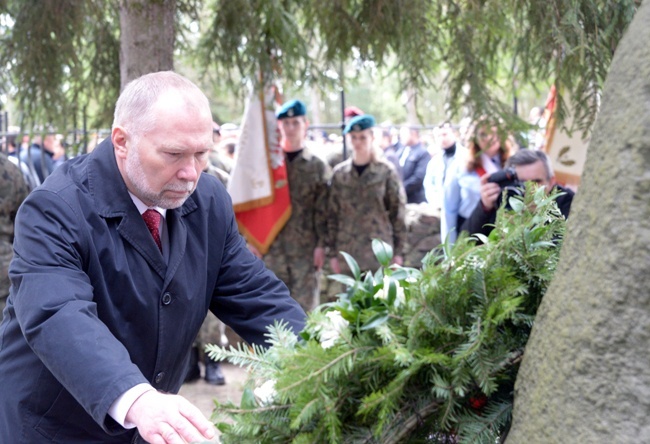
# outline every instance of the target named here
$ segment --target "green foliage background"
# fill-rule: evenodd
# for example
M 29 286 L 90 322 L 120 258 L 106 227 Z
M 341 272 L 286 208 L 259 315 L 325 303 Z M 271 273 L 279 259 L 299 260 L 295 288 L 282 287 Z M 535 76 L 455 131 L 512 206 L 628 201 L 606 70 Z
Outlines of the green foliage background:
M 641 0 L 602 1 L 544 0 L 460 0 L 333 0 L 177 0 L 171 3 L 177 10 L 177 55 L 195 61 L 192 71 L 218 85 L 215 94 L 225 85 L 240 98 L 245 92 L 243 85 L 258 78 L 259 71 L 281 78 L 287 90 L 316 85 L 328 94 L 350 86 L 365 71 L 378 69 L 399 81 L 398 92 L 413 88 L 420 91 L 439 90 L 443 98 L 433 104 L 447 117 L 495 115 L 505 119 L 513 130 L 523 125 L 512 114 L 512 98 L 523 89 L 537 88 L 543 98 L 550 83 L 557 83 L 570 92 L 579 126 L 587 129 L 593 122 L 600 92 L 616 47 Z M 108 126 L 115 97 L 119 91 L 119 0 L 0 0 L 0 92 L 14 99 L 26 123 L 60 125 L 78 119 L 83 109 L 91 118 L 92 125 Z M 384 119 L 382 109 L 390 110 L 396 99 L 384 99 L 382 104 L 353 101 Z M 231 121 L 242 113 L 218 116 Z M 567 110 L 561 100 L 560 118 Z

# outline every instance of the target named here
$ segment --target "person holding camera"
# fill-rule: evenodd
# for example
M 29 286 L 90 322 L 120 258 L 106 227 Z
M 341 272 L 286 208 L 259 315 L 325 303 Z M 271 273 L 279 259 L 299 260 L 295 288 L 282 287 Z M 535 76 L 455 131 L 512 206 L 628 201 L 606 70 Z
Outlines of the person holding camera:
M 545 152 L 525 149 L 515 154 L 507 160 L 505 169 L 491 175 L 484 175 L 480 181 L 480 199 L 471 214 L 461 226 L 461 231 L 466 231 L 471 234 L 478 233 L 488 236 L 496 219 L 496 214 L 500 204 L 499 199 L 505 189 L 509 193 L 521 194 L 521 190 L 525 182 L 532 181 L 541 186 L 549 193 L 555 188 L 563 193 L 556 199 L 560 212 L 568 219 L 571 205 L 574 195 L 573 191 L 555 183 L 555 177 L 550 160 Z
M 443 187 L 443 199 L 441 215 L 441 239 L 453 245 L 463 223 L 469 216 L 481 197 L 480 192 L 480 178 L 502 169 L 505 162 L 516 147 L 514 140 L 487 121 L 483 120 L 478 122 L 467 145 L 468 151 L 467 157 L 457 155 L 448 170 Z

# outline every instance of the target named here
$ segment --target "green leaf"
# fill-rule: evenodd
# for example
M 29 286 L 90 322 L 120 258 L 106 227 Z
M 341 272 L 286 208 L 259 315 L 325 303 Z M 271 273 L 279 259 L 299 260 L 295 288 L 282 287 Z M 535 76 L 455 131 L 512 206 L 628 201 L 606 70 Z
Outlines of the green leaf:
M 350 287 L 354 286 L 357 282 L 356 280 L 349 276 L 341 274 L 332 274 L 334 275 L 329 275 L 328 278 L 329 279 L 339 282 L 349 287 Z
M 389 277 L 389 282 L 388 289 L 383 289 L 388 292 L 387 293 L 387 302 L 389 306 L 393 305 L 395 301 L 397 293 L 397 283 L 394 279 L 390 278 Z
M 373 329 L 387 322 L 389 318 L 388 314 L 384 313 L 379 313 L 371 318 L 358 329 L 362 331 Z
M 518 198 L 516 197 L 510 197 L 508 201 L 509 204 L 512 209 L 515 213 L 521 213 L 524 207 L 524 202 Z
M 553 242 L 547 241 L 540 241 L 532 244 L 530 246 L 531 249 L 544 248 L 550 248 L 554 247 L 555 244 Z
M 258 407 L 257 401 L 254 394 L 253 390 L 249 388 L 245 388 L 243 391 L 241 401 L 241 408 L 243 409 L 252 410 Z
M 385 267 L 389 266 L 393 257 L 393 250 L 391 246 L 385 242 L 379 239 L 372 239 L 372 248 L 375 255 L 378 261 L 381 265 Z
M 377 282 L 381 282 L 383 280 L 384 274 L 383 267 L 379 267 L 375 273 L 374 276 L 374 280 L 377 284 Z
M 358 264 L 354 258 L 349 254 L 345 252 L 341 251 L 340 253 L 342 254 L 346 261 L 346 262 L 352 273 L 354 278 L 358 281 L 360 280 L 361 275 L 360 268 Z
M 400 267 L 393 270 L 391 274 L 390 273 L 391 278 L 395 280 L 400 281 L 407 279 L 410 275 L 409 271 L 410 269 Z
M 216 424 L 217 429 L 222 433 L 226 433 L 225 434 L 229 433 L 232 429 L 232 424 L 226 423 L 224 422 L 220 422 Z

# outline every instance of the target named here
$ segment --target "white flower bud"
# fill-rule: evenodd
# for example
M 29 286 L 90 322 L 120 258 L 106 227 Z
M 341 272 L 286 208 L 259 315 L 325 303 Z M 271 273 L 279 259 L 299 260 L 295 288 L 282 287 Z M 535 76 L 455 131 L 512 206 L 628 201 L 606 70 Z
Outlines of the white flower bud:
M 264 405 L 272 404 L 276 395 L 275 386 L 276 380 L 267 380 L 264 384 L 254 389 L 254 394 L 261 404 Z
M 332 347 L 339 338 L 344 330 L 348 327 L 349 323 L 341 315 L 340 311 L 331 311 L 326 314 L 327 320 L 322 326 L 321 335 L 320 333 L 321 346 L 325 349 Z

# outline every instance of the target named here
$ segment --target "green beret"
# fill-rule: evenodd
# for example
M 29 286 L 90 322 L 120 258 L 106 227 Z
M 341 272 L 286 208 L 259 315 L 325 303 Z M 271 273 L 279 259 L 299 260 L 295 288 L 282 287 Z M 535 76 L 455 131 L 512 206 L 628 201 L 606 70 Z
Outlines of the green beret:
M 296 100 L 291 100 L 282 105 L 282 106 L 277 113 L 277 118 L 282 119 L 292 117 L 302 116 L 306 115 L 306 108 L 303 102 Z
M 365 130 L 374 126 L 375 126 L 375 120 L 373 116 L 367 114 L 354 117 L 347 123 L 345 128 L 342 134 L 346 134 L 350 132 L 355 132 Z

